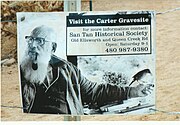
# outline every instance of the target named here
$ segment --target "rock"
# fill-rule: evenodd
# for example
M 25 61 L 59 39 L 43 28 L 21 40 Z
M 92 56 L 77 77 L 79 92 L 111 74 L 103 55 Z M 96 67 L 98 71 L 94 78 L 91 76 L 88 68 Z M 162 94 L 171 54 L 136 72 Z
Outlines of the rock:
M 9 59 L 2 64 L 5 66 L 10 66 L 16 62 L 17 61 L 13 58 Z
M 7 61 L 10 59 L 4 59 L 2 60 L 1 61 L 1 65 L 2 65 Z
M 8 74 L 12 74 L 12 71 L 9 71 Z

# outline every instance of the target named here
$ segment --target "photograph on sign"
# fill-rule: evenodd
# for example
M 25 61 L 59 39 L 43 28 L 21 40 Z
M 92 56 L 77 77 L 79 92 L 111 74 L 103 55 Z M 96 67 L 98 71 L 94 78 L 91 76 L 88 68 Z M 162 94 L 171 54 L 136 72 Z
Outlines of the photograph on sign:
M 54 13 L 50 12 L 44 13 L 22 12 L 17 14 L 18 42 L 18 51 L 20 88 L 21 99 L 24 113 L 66 114 L 77 115 L 96 115 L 117 114 L 121 115 L 128 114 L 141 114 L 154 113 L 151 109 L 155 107 L 155 26 L 155 13 L 152 11 L 130 11 L 116 12 L 84 12 L 74 13 L 68 12 L 64 13 L 58 12 Z

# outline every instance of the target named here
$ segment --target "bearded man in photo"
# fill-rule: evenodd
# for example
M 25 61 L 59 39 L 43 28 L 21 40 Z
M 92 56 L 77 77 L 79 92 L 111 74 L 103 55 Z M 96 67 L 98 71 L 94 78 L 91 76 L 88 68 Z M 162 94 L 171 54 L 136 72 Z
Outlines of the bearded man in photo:
M 83 106 L 84 101 L 87 104 L 102 106 L 108 103 L 117 101 L 122 102 L 122 101 L 130 98 L 147 96 L 149 91 L 151 90 L 152 85 L 146 85 L 140 84 L 135 87 L 120 87 L 116 85 L 108 84 L 104 84 L 92 82 L 83 76 L 78 68 L 71 63 L 58 57 L 54 55 L 57 47 L 56 38 L 57 36 L 54 30 L 52 28 L 42 25 L 44 26 L 39 26 L 32 30 L 29 36 L 24 36 L 27 43 L 27 47 L 23 57 L 20 63 L 21 87 L 22 99 L 23 107 L 23 111 L 27 113 L 36 113 L 59 114 L 65 114 L 84 115 Z

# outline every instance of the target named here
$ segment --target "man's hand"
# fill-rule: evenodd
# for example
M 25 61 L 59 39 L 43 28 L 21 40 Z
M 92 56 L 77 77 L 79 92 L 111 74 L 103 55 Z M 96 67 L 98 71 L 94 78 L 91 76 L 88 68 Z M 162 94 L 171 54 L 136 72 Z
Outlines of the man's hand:
M 137 97 L 144 97 L 151 93 L 153 89 L 151 89 L 155 86 L 152 84 L 143 85 L 145 84 L 140 84 L 135 87 L 130 88 L 129 92 L 129 96 L 130 98 Z

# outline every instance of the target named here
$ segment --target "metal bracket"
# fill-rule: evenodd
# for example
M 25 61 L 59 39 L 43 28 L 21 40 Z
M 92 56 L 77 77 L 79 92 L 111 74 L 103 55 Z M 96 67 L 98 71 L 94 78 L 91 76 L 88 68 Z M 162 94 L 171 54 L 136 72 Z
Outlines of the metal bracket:
M 70 0 L 72 1 L 65 0 L 64 3 L 64 12 L 73 11 L 81 11 L 81 0 Z

